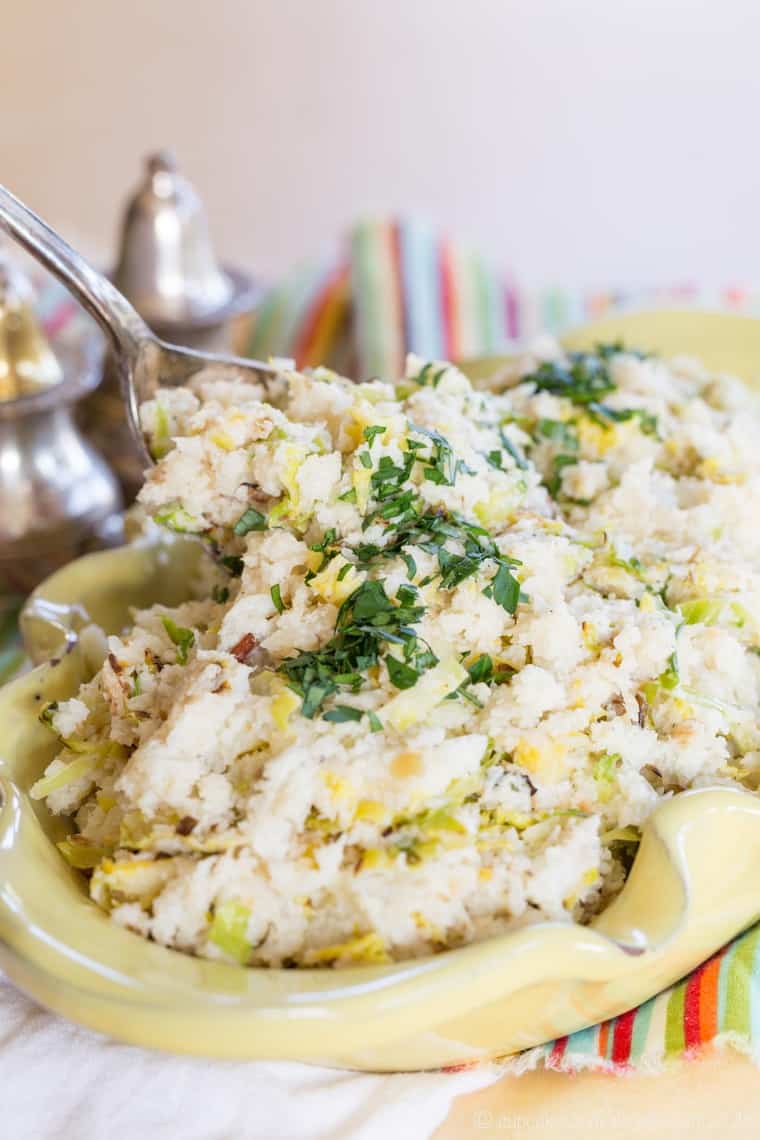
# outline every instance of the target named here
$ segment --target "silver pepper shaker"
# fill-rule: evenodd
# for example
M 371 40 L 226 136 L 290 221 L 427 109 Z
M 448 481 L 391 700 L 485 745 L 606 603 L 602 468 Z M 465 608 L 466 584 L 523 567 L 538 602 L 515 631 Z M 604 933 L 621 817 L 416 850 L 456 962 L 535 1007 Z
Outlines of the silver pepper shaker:
M 3 257 L 0 261 L 0 592 L 26 593 L 53 570 L 93 546 L 118 536 L 121 502 L 118 485 L 106 463 L 79 431 L 72 414 L 74 404 L 98 385 L 103 347 L 99 335 L 86 334 L 50 345 L 34 314 L 32 288 L 20 270 Z
M 118 259 L 111 278 L 158 335 L 174 343 L 220 352 L 230 348 L 232 321 L 253 309 L 262 291 L 241 269 L 219 265 L 214 254 L 205 209 L 193 186 L 179 173 L 172 154 L 162 151 L 147 158 L 144 177 L 127 203 L 121 224 Z M 89 435 L 108 454 L 129 501 L 142 483 L 142 472 L 126 422 L 115 369 L 108 360 L 102 386 L 86 406 L 86 426 Z

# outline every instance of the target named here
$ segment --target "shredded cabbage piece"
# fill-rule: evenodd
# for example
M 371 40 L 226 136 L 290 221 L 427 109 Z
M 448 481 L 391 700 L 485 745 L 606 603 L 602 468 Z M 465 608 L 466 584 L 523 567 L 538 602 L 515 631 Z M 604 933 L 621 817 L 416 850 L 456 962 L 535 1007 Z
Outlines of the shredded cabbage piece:
M 86 842 L 75 840 L 79 837 L 75 836 L 56 844 L 58 849 L 72 868 L 80 870 L 95 869 L 104 858 L 109 858 L 112 854 L 112 848 L 91 845 Z
M 209 940 L 226 954 L 237 961 L 242 965 L 246 965 L 250 957 L 252 947 L 247 937 L 247 928 L 251 913 L 249 908 L 237 900 L 231 899 L 218 904 L 215 909 L 213 921 L 208 936 Z
M 31 787 L 29 794 L 31 798 L 37 800 L 45 798 L 53 792 L 78 780 L 89 773 L 96 765 L 99 756 L 91 752 L 87 754 L 82 754 L 63 768 L 48 776 L 44 776 Z

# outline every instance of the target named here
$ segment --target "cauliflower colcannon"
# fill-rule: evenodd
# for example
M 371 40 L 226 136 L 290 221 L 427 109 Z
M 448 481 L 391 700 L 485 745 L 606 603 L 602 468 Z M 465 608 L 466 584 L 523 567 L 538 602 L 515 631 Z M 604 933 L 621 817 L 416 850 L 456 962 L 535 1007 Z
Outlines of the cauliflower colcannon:
M 479 391 L 453 366 L 411 358 L 401 382 L 354 384 L 322 368 L 305 375 L 284 369 L 275 400 L 253 385 L 221 381 L 210 370 L 189 389 L 163 389 L 141 412 L 157 460 L 139 497 L 155 524 L 199 539 L 208 551 L 207 566 L 186 604 L 138 611 L 129 630 L 108 640 L 101 668 L 74 698 L 43 711 L 61 749 L 32 792 L 73 823 L 61 854 L 89 877 L 90 896 L 122 926 L 179 951 L 251 965 L 320 966 L 386 962 L 435 952 L 542 920 L 587 922 L 622 888 L 648 814 L 664 798 L 707 783 L 757 788 L 760 778 L 760 536 L 752 510 L 760 495 L 757 402 L 738 380 L 708 374 L 692 361 L 653 359 L 612 344 L 568 356 L 549 343 L 517 360 Z

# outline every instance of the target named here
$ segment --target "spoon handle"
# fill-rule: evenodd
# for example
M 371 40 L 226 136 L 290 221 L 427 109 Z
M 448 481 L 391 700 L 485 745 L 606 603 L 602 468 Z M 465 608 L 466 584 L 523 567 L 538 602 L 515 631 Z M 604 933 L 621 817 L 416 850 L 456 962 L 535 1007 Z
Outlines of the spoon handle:
M 20 243 L 60 281 L 65 285 L 102 328 L 119 354 L 134 358 L 139 342 L 154 338 L 143 320 L 125 298 L 104 276 L 97 272 L 80 256 L 51 228 L 0 184 L 0 226 Z

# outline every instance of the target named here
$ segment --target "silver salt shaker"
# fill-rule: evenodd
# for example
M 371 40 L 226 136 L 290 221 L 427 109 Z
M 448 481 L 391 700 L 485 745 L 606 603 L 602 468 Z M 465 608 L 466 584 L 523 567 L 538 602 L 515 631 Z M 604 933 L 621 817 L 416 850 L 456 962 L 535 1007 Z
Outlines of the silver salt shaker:
M 167 151 L 148 156 L 143 178 L 126 205 L 121 225 L 117 264 L 111 276 L 116 285 L 158 335 L 170 342 L 211 351 L 229 350 L 233 320 L 253 310 L 262 290 L 240 269 L 219 264 L 214 254 L 206 212 L 196 190 L 178 170 L 174 158 Z M 102 385 L 85 407 L 86 429 L 115 467 L 129 501 L 142 483 L 142 472 L 125 419 L 116 370 L 108 359 Z

